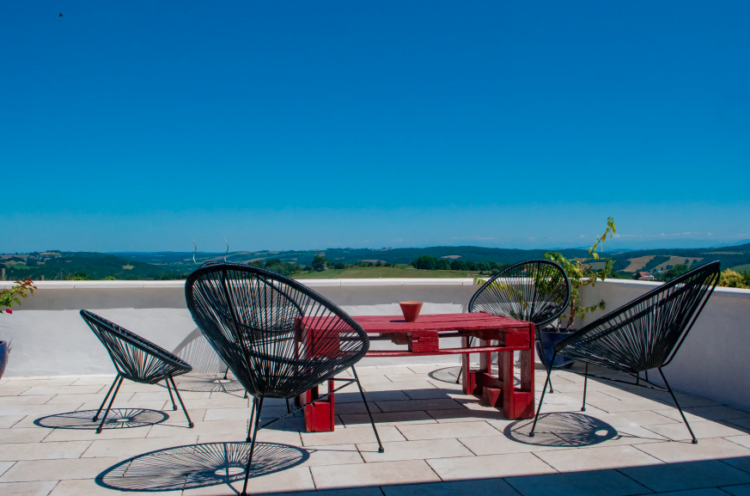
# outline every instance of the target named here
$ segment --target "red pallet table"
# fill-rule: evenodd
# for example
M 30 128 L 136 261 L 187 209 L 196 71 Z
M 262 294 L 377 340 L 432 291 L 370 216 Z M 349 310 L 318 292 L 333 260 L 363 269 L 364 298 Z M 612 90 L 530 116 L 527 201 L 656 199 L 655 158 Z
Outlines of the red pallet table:
M 367 333 L 371 340 L 389 340 L 407 348 L 396 350 L 369 350 L 367 357 L 401 357 L 462 354 L 463 371 L 462 380 L 464 393 L 474 395 L 501 410 L 507 419 L 533 418 L 534 412 L 534 324 L 481 312 L 473 313 L 421 315 L 416 322 L 406 322 L 402 316 L 363 316 L 353 317 Z M 305 408 L 305 424 L 308 432 L 334 431 L 334 393 L 325 399 L 315 402 Z M 327 328 L 325 319 L 302 318 L 299 323 L 308 350 L 314 354 L 316 349 L 315 330 Z M 440 348 L 440 338 L 462 337 L 461 348 Z M 514 355 L 516 351 L 520 352 L 520 387 L 514 385 Z M 305 403 L 319 397 L 319 390 L 316 388 L 302 395 L 298 400 Z M 473 353 L 480 353 L 480 369 L 471 370 L 469 356 Z M 492 354 L 497 354 L 498 374 L 492 375 Z M 331 342 L 317 343 L 317 348 L 324 349 L 331 346 Z M 469 347 L 470 338 L 474 338 L 475 346 Z

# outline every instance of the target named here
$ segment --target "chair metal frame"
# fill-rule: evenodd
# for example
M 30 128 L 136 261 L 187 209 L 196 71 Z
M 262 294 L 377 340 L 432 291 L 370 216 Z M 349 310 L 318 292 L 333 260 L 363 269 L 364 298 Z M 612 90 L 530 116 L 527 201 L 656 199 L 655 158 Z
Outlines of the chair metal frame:
M 468 312 L 484 311 L 497 315 L 535 323 L 536 333 L 536 342 L 540 342 L 540 332 L 544 326 L 560 317 L 568 306 L 571 295 L 569 278 L 562 267 L 557 263 L 547 260 L 530 260 L 517 263 L 507 267 L 484 283 L 473 295 L 468 306 Z M 540 277 L 551 277 L 555 275 L 561 276 L 560 283 L 540 301 L 539 284 Z M 530 293 L 529 308 L 523 309 L 524 299 Z M 529 269 L 533 270 L 534 278 L 521 276 Z M 540 343 L 543 364 L 546 360 L 543 348 Z M 460 383 L 462 369 L 458 375 L 456 383 Z M 552 296 L 556 301 L 546 301 Z M 551 382 L 549 392 L 553 392 Z M 470 347 L 473 343 L 473 337 L 470 341 Z
M 155 384 L 164 379 L 174 411 L 177 407 L 172 392 L 173 388 L 186 417 L 190 429 L 194 427 L 173 378 L 189 372 L 193 369 L 188 363 L 168 351 L 132 332 L 88 310 L 81 310 L 80 315 L 107 350 L 117 371 L 116 378 L 91 422 L 96 422 L 111 394 L 112 395 L 96 432 L 101 434 L 105 422 L 124 379 L 139 383 Z
M 242 494 L 246 495 L 252 460 L 258 432 L 351 384 L 357 384 L 381 453 L 384 449 L 354 365 L 369 351 L 369 339 L 361 326 L 335 304 L 306 286 L 290 278 L 262 268 L 224 262 L 208 262 L 188 276 L 185 287 L 187 306 L 196 324 L 219 356 L 254 399 L 246 441 L 251 443 Z M 288 401 L 327 381 L 345 383 L 310 401 L 292 409 Z M 260 421 L 265 398 L 286 399 L 287 413 L 262 425 Z M 307 334 L 300 322 L 307 317 L 328 323 L 313 337 Z M 354 378 L 334 377 L 350 367 Z
M 716 287 L 720 276 L 720 262 L 714 261 L 692 270 L 660 286 L 619 308 L 595 320 L 556 345 L 553 354 L 552 363 L 558 353 L 585 364 L 584 372 L 568 371 L 584 376 L 583 401 L 581 411 L 585 411 L 587 384 L 589 377 L 641 387 L 664 392 L 669 392 L 692 438 L 693 445 L 698 442 L 662 369 L 673 360 Z M 634 382 L 589 374 L 588 369 L 589 364 L 627 374 L 634 378 Z M 529 437 L 533 437 L 543 402 L 547 385 L 550 381 L 552 369 L 550 367 Z M 665 386 L 651 382 L 648 377 L 648 370 L 658 369 Z M 640 378 L 643 371 L 645 378 Z

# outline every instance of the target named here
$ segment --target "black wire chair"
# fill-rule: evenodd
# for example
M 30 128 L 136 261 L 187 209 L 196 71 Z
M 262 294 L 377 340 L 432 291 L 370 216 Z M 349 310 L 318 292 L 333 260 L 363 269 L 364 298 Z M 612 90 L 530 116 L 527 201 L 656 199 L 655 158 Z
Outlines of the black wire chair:
M 108 398 L 112 396 L 96 432 L 101 434 L 106 419 L 121 385 L 124 379 L 146 384 L 155 384 L 163 380 L 165 381 L 174 410 L 178 410 L 172 392 L 172 387 L 186 416 L 190 429 L 194 427 L 174 381 L 174 377 L 190 372 L 192 368 L 189 364 L 166 350 L 102 317 L 87 310 L 81 310 L 80 315 L 89 326 L 108 351 L 117 371 L 117 375 L 114 381 L 92 421 L 96 422 Z
M 536 340 L 540 341 L 540 330 L 547 324 L 558 318 L 567 308 L 570 298 L 570 284 L 567 275 L 561 266 L 553 262 L 545 260 L 532 260 L 518 263 L 507 267 L 487 281 L 471 298 L 468 308 L 469 312 L 486 312 L 496 315 L 534 323 L 537 333 Z M 544 364 L 548 363 L 542 346 L 540 346 Z M 459 373 L 457 383 L 463 374 Z M 472 337 L 470 345 L 474 344 Z
M 369 340 L 364 330 L 347 314 L 330 301 L 302 284 L 279 274 L 256 267 L 227 263 L 208 262 L 191 274 L 186 282 L 186 302 L 194 320 L 218 355 L 229 367 L 236 378 L 254 398 L 247 439 L 251 443 L 242 495 L 246 494 L 256 437 L 258 431 L 306 407 L 309 403 L 302 405 L 278 418 L 261 425 L 259 423 L 265 398 L 291 399 L 327 381 L 341 381 L 346 383 L 317 398 L 319 400 L 353 383 L 358 385 L 381 452 L 383 448 L 368 405 L 353 365 L 363 357 L 369 348 Z M 349 368 L 353 371 L 353 379 L 333 377 Z
M 694 444 L 698 442 L 666 378 L 662 369 L 671 362 L 712 294 L 720 276 L 720 263 L 715 261 L 697 268 L 657 288 L 587 325 L 554 347 L 553 359 L 558 354 L 563 354 L 570 359 L 585 362 L 583 402 L 581 411 L 585 411 L 585 406 L 589 364 L 629 375 L 636 379 L 633 383 L 605 377 L 590 376 L 602 379 L 669 392 L 689 431 Z M 665 386 L 655 385 L 648 380 L 648 371 L 657 368 Z M 533 437 L 544 398 L 545 385 L 529 436 Z M 548 369 L 547 380 L 548 384 L 552 369 Z M 640 377 L 641 372 L 645 372 L 645 379 Z

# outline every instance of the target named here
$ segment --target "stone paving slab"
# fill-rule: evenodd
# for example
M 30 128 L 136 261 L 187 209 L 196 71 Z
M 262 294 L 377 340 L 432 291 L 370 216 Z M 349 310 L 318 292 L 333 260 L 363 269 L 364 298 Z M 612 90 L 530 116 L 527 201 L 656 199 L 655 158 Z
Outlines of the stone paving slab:
M 509 478 L 506 482 L 523 496 L 548 496 L 552 494 L 560 496 L 624 496 L 651 493 L 647 488 L 630 478 L 615 470 L 603 470 L 597 471 L 559 474 L 538 476 Z
M 335 496 L 442 496 L 467 494 L 518 495 L 592 495 L 669 494 L 686 496 L 750 495 L 750 413 L 695 396 L 677 395 L 700 442 L 692 445 L 687 429 L 668 395 L 604 381 L 590 380 L 586 412 L 581 412 L 582 378 L 569 372 L 553 373 L 556 393 L 547 393 L 536 437 L 528 437 L 531 421 L 507 421 L 498 410 L 463 392 L 454 382 L 458 367 L 409 365 L 358 368 L 386 453 L 378 453 L 374 435 L 356 385 L 336 395 L 336 431 L 328 433 L 306 433 L 301 414 L 284 420 L 257 434 L 264 446 L 255 461 L 263 474 L 251 480 L 250 493 Z M 253 403 L 240 392 L 186 392 L 182 395 L 196 427 L 189 429 L 182 410 L 174 412 L 165 387 L 124 382 L 114 408 L 164 411 L 161 423 L 95 431 L 96 424 L 85 419 L 75 428 L 45 428 L 58 415 L 97 410 L 114 377 L 94 376 L 28 379 L 4 379 L 0 385 L 0 495 L 36 495 L 49 496 L 123 494 L 96 480 L 122 463 L 123 471 L 134 459 L 163 464 L 165 475 L 175 463 L 181 469 L 226 473 L 224 452 L 195 460 L 193 468 L 182 466 L 210 446 L 243 446 Z M 184 488 L 184 475 L 167 492 L 127 490 L 130 494 L 231 495 L 241 490 L 242 463 L 234 461 L 234 481 L 209 476 L 205 483 Z M 262 416 L 264 422 L 286 412 L 284 400 L 268 400 Z M 299 457 L 289 467 L 274 472 L 276 448 Z M 537 369 L 538 399 L 546 373 Z M 138 469 L 128 470 L 127 477 L 139 477 Z M 136 479 L 144 489 L 154 482 Z

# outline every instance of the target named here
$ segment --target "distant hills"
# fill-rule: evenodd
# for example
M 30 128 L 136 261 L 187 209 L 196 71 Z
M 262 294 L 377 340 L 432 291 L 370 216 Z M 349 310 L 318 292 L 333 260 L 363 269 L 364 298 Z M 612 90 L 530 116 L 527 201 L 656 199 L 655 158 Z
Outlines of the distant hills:
M 28 277 L 37 280 L 43 276 L 47 280 L 84 278 L 95 279 L 182 279 L 196 268 L 192 252 L 108 253 L 51 251 L 37 253 L 0 255 L 0 267 L 5 267 L 7 280 Z M 526 260 L 543 258 L 549 250 L 488 248 L 472 246 L 438 246 L 423 248 L 366 249 L 330 248 L 318 250 L 260 251 L 244 251 L 228 253 L 227 261 L 246 264 L 255 261 L 279 260 L 287 264 L 309 265 L 315 255 L 322 254 L 333 263 L 352 264 L 363 261 L 397 264 L 407 264 L 422 255 L 453 260 L 510 264 Z M 665 270 L 677 264 L 697 265 L 718 259 L 724 268 L 733 268 L 740 271 L 750 271 L 750 242 L 738 245 L 707 248 L 670 248 L 629 251 L 605 252 L 600 256 L 615 260 L 615 270 L 625 277 L 637 271 Z M 194 256 L 197 263 L 225 258 L 223 253 L 199 253 Z M 584 249 L 565 249 L 560 251 L 568 258 L 587 258 L 588 252 Z
M 437 258 L 456 259 L 477 262 L 513 263 L 534 258 L 542 258 L 548 250 L 535 249 L 531 250 L 515 249 L 487 248 L 471 246 L 439 246 L 423 248 L 365 249 L 341 248 L 331 248 L 316 250 L 292 251 L 279 251 L 233 252 L 227 255 L 227 261 L 242 263 L 259 260 L 277 259 L 287 263 L 296 263 L 304 266 L 311 263 L 315 255 L 324 254 L 331 261 L 349 264 L 361 261 L 378 261 L 396 264 L 407 264 L 422 255 L 429 255 Z M 116 253 L 121 257 L 153 264 L 194 265 L 192 261 L 193 253 L 177 252 L 161 252 L 157 253 Z M 197 253 L 196 260 L 200 262 L 213 259 L 223 259 L 224 253 Z M 587 257 L 587 250 L 581 249 L 561 250 L 566 256 Z

